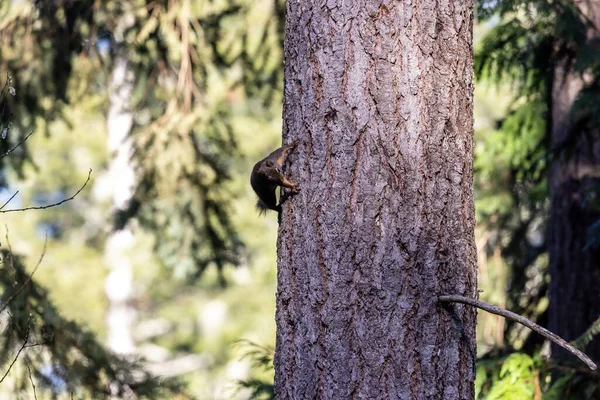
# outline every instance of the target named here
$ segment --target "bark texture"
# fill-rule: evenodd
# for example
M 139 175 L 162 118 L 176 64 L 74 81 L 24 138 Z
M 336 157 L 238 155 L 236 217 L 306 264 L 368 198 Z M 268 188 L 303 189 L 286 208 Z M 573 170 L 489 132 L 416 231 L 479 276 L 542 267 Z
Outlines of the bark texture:
M 275 390 L 277 399 L 472 399 L 474 395 L 476 310 L 466 305 L 439 306 L 436 299 L 439 294 L 459 294 L 476 298 L 476 261 L 472 175 L 473 128 L 472 5 L 470 0 L 423 0 L 417 1 L 335 0 L 323 1 L 291 0 L 287 2 L 285 47 L 284 143 L 300 140 L 287 164 L 290 179 L 300 185 L 300 193 L 286 199 L 282 210 L 278 243 L 277 339 L 275 359 Z
M 567 150 L 552 161 L 550 185 L 551 203 L 549 230 L 550 286 L 549 329 L 569 341 L 581 336 L 600 315 L 600 252 L 598 248 L 583 249 L 587 241 L 586 232 L 591 223 L 600 218 L 598 211 L 592 208 L 588 199 L 590 193 L 597 192 L 600 185 L 600 139 L 597 126 L 587 132 L 575 131 L 569 118 L 572 105 L 584 84 L 583 80 L 566 69 L 566 63 L 563 59 L 557 65 L 552 91 L 552 145 L 556 149 L 568 146 Z M 600 26 L 600 2 L 576 2 L 596 26 Z M 600 361 L 600 341 L 597 337 L 583 350 L 596 362 Z M 564 357 L 569 354 L 556 345 L 552 351 Z M 600 32 L 596 30 L 589 32 L 590 36 L 599 36 Z

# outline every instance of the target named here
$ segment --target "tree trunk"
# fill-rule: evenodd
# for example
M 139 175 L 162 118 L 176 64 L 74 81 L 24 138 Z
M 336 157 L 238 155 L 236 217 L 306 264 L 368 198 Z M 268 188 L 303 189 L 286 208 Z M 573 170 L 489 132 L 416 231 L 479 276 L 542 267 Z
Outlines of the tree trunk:
M 278 243 L 277 341 L 275 359 L 275 391 L 278 399 L 472 399 L 474 395 L 476 310 L 462 305 L 443 307 L 437 303 L 437 295 L 454 293 L 476 298 L 476 260 L 472 168 L 473 137 L 472 2 L 465 0 L 450 2 L 432 0 L 384 2 L 371 0 L 314 2 L 287 1 L 285 47 L 284 144 L 297 137 L 300 142 L 289 158 L 287 175 L 300 186 L 300 192 L 284 200 Z
M 135 310 L 132 306 L 133 290 L 133 267 L 129 254 L 135 243 L 135 237 L 129 226 L 124 229 L 110 233 L 107 238 L 105 246 L 105 260 L 110 270 L 105 283 L 105 290 L 108 302 L 107 318 L 108 332 L 108 345 L 110 349 L 117 353 L 129 355 L 136 351 L 132 333 L 132 327 L 135 317 Z M 133 89 L 132 76 L 133 72 L 128 66 L 125 58 L 119 56 L 115 62 L 111 83 L 110 106 L 107 119 L 109 149 L 112 153 L 108 174 L 113 205 L 116 210 L 125 209 L 133 194 L 135 175 L 131 160 L 132 150 L 131 138 L 128 137 L 133 123 L 133 113 L 129 108 L 129 103 Z
M 557 64 L 552 92 L 552 144 L 555 149 L 566 147 L 566 151 L 560 154 L 553 160 L 551 168 L 550 190 L 551 204 L 549 228 L 550 288 L 549 321 L 549 329 L 567 340 L 573 340 L 583 334 L 600 315 L 600 251 L 596 248 L 584 249 L 586 242 L 586 231 L 590 224 L 600 217 L 598 211 L 592 209 L 588 200 L 590 193 L 597 192 L 600 185 L 600 143 L 597 132 L 575 132 L 568 116 L 572 106 L 584 83 L 578 75 L 566 71 L 566 61 L 562 60 Z M 583 12 L 600 27 L 600 2 L 588 2 L 581 5 Z M 600 361 L 600 340 L 596 339 L 585 348 L 586 354 L 596 361 Z M 552 352 L 564 356 L 570 354 L 555 345 Z M 594 31 L 589 34 L 598 36 L 600 32 Z

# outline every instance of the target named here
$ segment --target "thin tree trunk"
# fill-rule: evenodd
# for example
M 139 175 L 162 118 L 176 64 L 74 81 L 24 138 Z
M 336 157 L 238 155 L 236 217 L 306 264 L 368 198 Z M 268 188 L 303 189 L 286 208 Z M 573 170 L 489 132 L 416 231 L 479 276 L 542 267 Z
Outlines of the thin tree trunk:
M 110 106 L 107 119 L 109 149 L 112 153 L 108 174 L 114 209 L 125 209 L 133 194 L 135 179 L 133 167 L 131 162 L 132 148 L 131 140 L 128 136 L 133 122 L 133 114 L 129 109 L 129 103 L 133 87 L 131 72 L 127 65 L 127 60 L 120 56 L 115 62 L 111 84 Z M 128 255 L 135 243 L 135 238 L 130 228 L 126 227 L 124 229 L 110 233 L 107 238 L 105 248 L 105 260 L 110 270 L 105 283 L 105 290 L 108 301 L 107 321 L 108 329 L 108 346 L 114 351 L 121 354 L 132 354 L 135 349 L 132 332 L 132 326 L 135 316 L 135 311 L 132 306 L 133 286 L 133 267 Z
M 574 340 L 586 331 L 600 314 L 600 251 L 596 248 L 584 249 L 587 240 L 586 231 L 590 224 L 600 217 L 598 211 L 593 209 L 587 199 L 600 185 L 600 141 L 597 132 L 582 132 L 574 131 L 569 115 L 572 106 L 584 83 L 579 76 L 567 71 L 564 59 L 558 63 L 555 71 L 552 92 L 552 143 L 554 149 L 569 148 L 552 161 L 550 185 L 551 206 L 549 228 L 550 286 L 549 329 L 567 340 Z M 582 10 L 596 25 L 600 27 L 600 2 L 578 2 Z M 585 348 L 586 354 L 596 361 L 600 361 L 600 340 L 595 339 Z M 554 345 L 553 352 L 563 355 L 569 354 Z M 600 32 L 596 31 L 589 34 L 599 36 Z
M 437 305 L 437 295 L 454 293 L 476 298 L 476 259 L 472 173 L 473 130 L 472 1 L 441 2 L 434 0 L 384 2 L 371 0 L 287 1 L 285 53 L 284 144 L 299 139 L 288 165 L 290 180 L 300 185 L 301 192 L 288 198 L 283 205 L 278 242 L 277 342 L 275 358 L 275 391 L 278 399 L 470 399 L 474 398 L 476 310 L 456 304 L 447 308 Z

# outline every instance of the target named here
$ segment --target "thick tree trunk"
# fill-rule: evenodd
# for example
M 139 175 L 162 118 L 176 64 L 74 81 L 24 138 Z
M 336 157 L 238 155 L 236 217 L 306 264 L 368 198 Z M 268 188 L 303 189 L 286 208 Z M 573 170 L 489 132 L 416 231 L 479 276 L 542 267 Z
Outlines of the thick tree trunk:
M 299 139 L 299 145 L 289 157 L 288 175 L 302 190 L 285 201 L 281 218 L 278 246 L 277 341 L 275 360 L 275 391 L 278 399 L 472 399 L 475 362 L 475 309 L 457 304 L 446 309 L 437 303 L 437 295 L 453 293 L 476 298 L 476 260 L 472 174 L 473 128 L 472 1 L 462 0 L 451 2 L 432 0 L 384 2 L 371 0 L 314 2 L 302 0 L 287 2 L 285 56 L 284 143 Z
M 600 141 L 598 137 L 598 131 L 585 133 L 573 131 L 569 115 L 572 105 L 583 85 L 582 79 L 572 73 L 565 73 L 565 61 L 560 61 L 556 69 L 552 94 L 552 146 L 558 149 L 567 147 L 566 151 L 552 161 L 550 185 L 551 203 L 549 230 L 550 282 L 549 329 L 567 340 L 573 340 L 580 336 L 600 316 L 600 251 L 596 248 L 584 250 L 586 242 L 586 231 L 590 224 L 600 217 L 599 213 L 590 206 L 590 202 L 585 200 L 600 186 Z M 582 10 L 596 25 L 600 27 L 600 2 L 581 2 Z M 596 361 L 600 361 L 600 340 L 593 340 L 585 350 L 587 355 Z M 568 354 L 555 345 L 553 352 L 564 356 Z M 598 37 L 598 31 L 589 33 Z

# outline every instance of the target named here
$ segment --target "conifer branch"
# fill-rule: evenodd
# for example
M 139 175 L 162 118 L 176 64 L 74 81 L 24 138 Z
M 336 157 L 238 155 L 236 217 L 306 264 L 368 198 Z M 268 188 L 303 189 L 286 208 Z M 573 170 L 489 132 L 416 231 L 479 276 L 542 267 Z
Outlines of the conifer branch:
M 600 334 L 600 318 L 598 318 L 580 337 L 571 342 L 576 348 L 582 349 L 590 342 L 594 339 L 594 337 Z
M 46 250 L 47 246 L 47 242 L 48 236 L 46 231 L 43 249 L 37 264 L 23 284 L 11 295 L 4 301 L 3 300 L 0 310 L 1 314 L 8 306 L 13 299 L 29 284 L 34 274 L 39 267 L 45 255 Z M 12 258 L 12 251 L 9 256 Z

